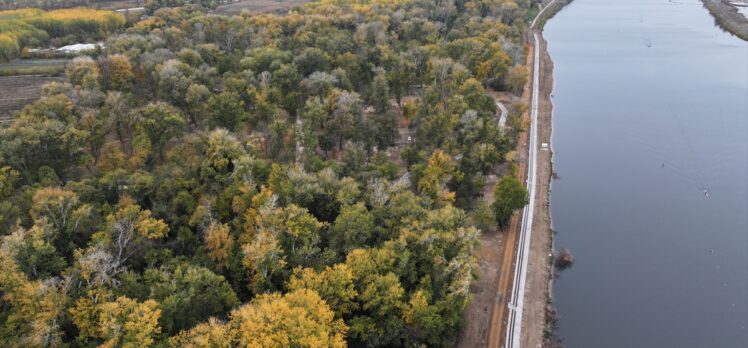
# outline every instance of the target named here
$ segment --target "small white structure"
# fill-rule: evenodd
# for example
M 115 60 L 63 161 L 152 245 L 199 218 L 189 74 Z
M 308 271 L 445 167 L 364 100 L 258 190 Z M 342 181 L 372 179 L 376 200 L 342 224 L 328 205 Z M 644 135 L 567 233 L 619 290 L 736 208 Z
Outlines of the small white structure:
M 68 54 L 75 53 L 79 53 L 83 51 L 95 50 L 98 46 L 102 48 L 105 46 L 101 44 L 72 44 L 74 45 L 69 45 L 61 47 L 56 49 L 57 52 Z
M 120 13 L 124 13 L 126 14 L 132 12 L 136 13 L 137 12 L 143 12 L 145 11 L 145 7 L 134 7 L 132 8 L 118 9 L 114 11 Z
M 547 143 L 541 143 L 541 150 L 548 151 L 549 147 L 549 144 Z

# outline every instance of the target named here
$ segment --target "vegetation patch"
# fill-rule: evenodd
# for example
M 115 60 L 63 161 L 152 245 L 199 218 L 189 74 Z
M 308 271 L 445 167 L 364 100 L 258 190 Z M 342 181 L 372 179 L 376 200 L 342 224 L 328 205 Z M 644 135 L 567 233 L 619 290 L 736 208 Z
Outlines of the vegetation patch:
M 31 75 L 59 75 L 64 73 L 65 66 L 71 59 L 20 59 L 5 63 L 0 63 L 0 76 Z
M 66 9 L 47 11 L 27 8 L 18 10 L 0 11 L 0 61 L 7 61 L 19 57 L 24 48 L 36 47 L 50 44 L 57 45 L 92 40 L 100 40 L 124 26 L 125 20 L 123 16 L 114 12 L 82 8 Z

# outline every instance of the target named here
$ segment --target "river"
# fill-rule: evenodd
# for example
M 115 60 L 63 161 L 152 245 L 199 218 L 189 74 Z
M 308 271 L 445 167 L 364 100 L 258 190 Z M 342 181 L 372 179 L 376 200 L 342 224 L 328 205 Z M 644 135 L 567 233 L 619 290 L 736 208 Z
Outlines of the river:
M 551 206 L 556 248 L 568 247 L 576 257 L 576 264 L 554 281 L 553 298 L 560 315 L 560 334 L 568 347 L 748 347 L 748 43 L 720 30 L 699 0 L 576 0 L 547 22 L 544 33 L 555 68 L 553 131 L 554 168 L 559 177 L 552 182 Z

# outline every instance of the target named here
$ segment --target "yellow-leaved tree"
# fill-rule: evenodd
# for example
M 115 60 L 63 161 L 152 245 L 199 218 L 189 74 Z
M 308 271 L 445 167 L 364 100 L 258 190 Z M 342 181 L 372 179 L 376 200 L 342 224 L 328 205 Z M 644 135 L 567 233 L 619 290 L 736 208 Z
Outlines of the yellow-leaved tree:
M 208 227 L 205 233 L 205 240 L 208 251 L 208 256 L 215 264 L 218 269 L 221 270 L 227 266 L 234 241 L 230 233 L 229 226 L 225 224 L 213 222 Z
M 236 339 L 239 347 L 264 347 L 268 348 L 277 347 L 345 347 L 346 343 L 344 339 L 347 327 L 343 321 L 334 319 L 334 313 L 316 292 L 306 289 L 301 289 L 283 295 L 275 294 L 261 295 L 248 304 L 232 312 L 230 325 L 236 332 Z
M 345 335 L 348 329 L 343 321 L 334 317 L 334 313 L 323 299 L 315 291 L 307 289 L 298 289 L 282 295 L 277 293 L 260 295 L 244 306 L 232 311 L 229 322 L 225 323 L 214 318 L 170 338 L 169 343 L 172 347 L 204 348 L 211 347 L 252 347 L 275 348 L 295 347 L 306 348 L 339 348 L 346 347 Z
M 80 336 L 89 340 L 97 341 L 101 343 L 99 347 L 113 347 L 134 348 L 149 347 L 153 345 L 155 336 L 161 332 L 158 322 L 161 313 L 157 302 L 153 300 L 147 300 L 142 303 L 124 296 L 120 296 L 114 300 L 96 303 L 89 297 L 82 297 L 76 302 L 76 306 L 69 310 L 73 321 L 80 331 Z

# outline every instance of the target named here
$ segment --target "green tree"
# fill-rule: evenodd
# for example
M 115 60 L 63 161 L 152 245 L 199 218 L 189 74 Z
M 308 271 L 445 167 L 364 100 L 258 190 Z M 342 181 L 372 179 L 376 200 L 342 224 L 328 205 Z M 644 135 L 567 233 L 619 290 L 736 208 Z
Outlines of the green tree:
M 346 255 L 350 250 L 366 246 L 372 237 L 374 230 L 374 218 L 362 203 L 358 203 L 350 206 L 344 206 L 335 221 L 330 232 L 330 245 L 342 255 Z
M 40 168 L 46 166 L 52 168 L 59 175 L 63 177 L 74 167 L 84 163 L 86 159 L 83 145 L 86 137 L 85 133 L 58 120 L 52 119 L 40 119 L 23 114 L 14 120 L 10 127 L 0 129 L 0 162 L 9 165 L 20 173 L 27 183 L 32 183 Z
M 222 316 L 230 309 L 240 303 L 237 297 L 223 276 L 218 275 L 205 268 L 183 264 L 179 264 L 172 269 L 168 267 L 150 268 L 144 272 L 142 278 L 138 280 L 139 285 L 146 289 L 147 298 L 155 300 L 159 303 L 161 314 L 159 321 L 164 334 L 174 334 L 181 330 L 187 329 L 213 316 Z
M 175 137 L 180 136 L 186 130 L 186 123 L 184 119 L 177 109 L 166 103 L 159 102 L 147 105 L 139 111 L 138 128 L 141 133 L 146 136 L 154 150 L 158 153 L 160 158 L 163 159 L 165 147 L 169 141 Z
M 231 130 L 235 129 L 245 118 L 244 104 L 237 93 L 230 92 L 224 92 L 211 96 L 208 100 L 206 105 L 207 117 L 207 123 L 210 128 L 222 127 Z
M 525 187 L 515 177 L 507 175 L 501 178 L 494 189 L 494 194 L 495 198 L 493 205 L 494 214 L 497 223 L 501 228 L 506 227 L 514 211 L 523 207 L 529 202 L 528 193 Z
M 87 241 L 92 214 L 92 207 L 81 202 L 78 195 L 71 191 L 58 188 L 41 188 L 33 195 L 30 213 L 33 219 L 42 224 L 49 224 L 50 232 L 48 239 L 61 254 L 69 258 L 77 247 L 83 247 Z
M 3 248 L 7 249 L 8 254 L 12 256 L 16 261 L 19 269 L 25 273 L 31 279 L 44 279 L 55 276 L 61 272 L 66 266 L 66 260 L 60 255 L 52 244 L 54 233 L 50 225 L 43 221 L 33 226 L 27 230 L 19 226 L 9 235 L 4 237 L 2 241 Z

